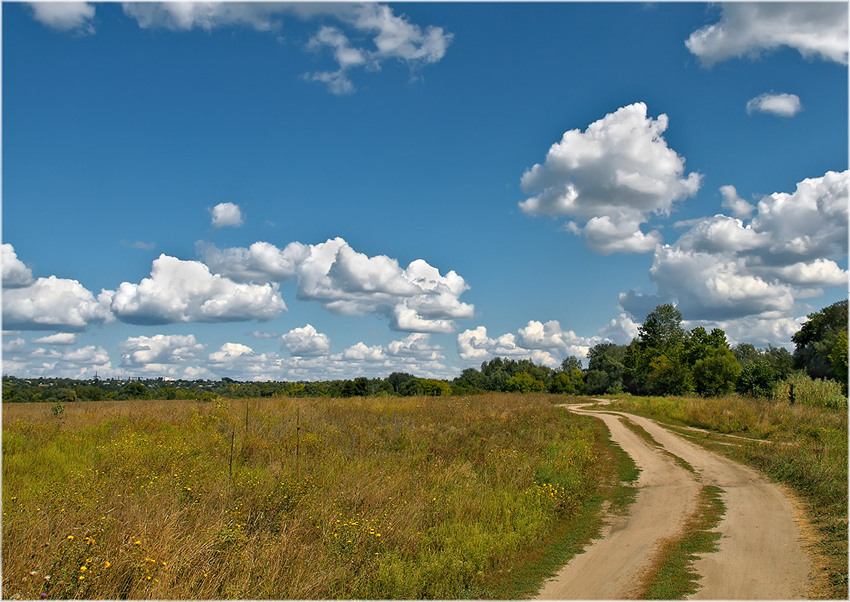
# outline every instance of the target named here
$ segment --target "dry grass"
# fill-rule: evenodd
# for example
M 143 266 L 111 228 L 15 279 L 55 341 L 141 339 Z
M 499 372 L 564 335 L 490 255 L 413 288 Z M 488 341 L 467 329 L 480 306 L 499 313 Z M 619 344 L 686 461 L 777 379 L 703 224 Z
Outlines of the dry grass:
M 292 598 L 453 598 L 500 594 L 494 589 L 550 528 L 576 515 L 610 475 L 600 473 L 608 464 L 597 460 L 606 436 L 593 421 L 552 407 L 546 395 L 499 395 L 466 398 L 272 399 L 200 403 L 189 401 L 97 402 L 68 404 L 60 420 L 51 414 L 49 404 L 3 404 L 3 597 L 174 599 Z

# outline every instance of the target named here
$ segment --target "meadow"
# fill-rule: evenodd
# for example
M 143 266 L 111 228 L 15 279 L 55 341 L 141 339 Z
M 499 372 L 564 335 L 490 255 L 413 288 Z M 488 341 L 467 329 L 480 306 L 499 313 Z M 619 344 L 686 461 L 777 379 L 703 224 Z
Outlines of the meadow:
M 311 399 L 300 398 L 200 401 L 114 401 L 69 403 L 62 412 L 47 403 L 3 404 L 2 556 L 3 598 L 173 599 L 294 598 L 514 598 L 532 595 L 546 572 L 544 550 L 576 550 L 576 533 L 593 534 L 603 499 L 615 495 L 624 464 L 601 422 L 554 407 L 551 395 L 488 394 L 468 397 Z

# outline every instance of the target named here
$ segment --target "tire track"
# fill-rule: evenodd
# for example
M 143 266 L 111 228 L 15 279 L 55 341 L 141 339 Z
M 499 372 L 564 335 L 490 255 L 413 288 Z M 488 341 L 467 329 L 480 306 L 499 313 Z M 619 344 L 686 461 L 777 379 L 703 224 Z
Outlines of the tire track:
M 604 421 L 611 432 L 611 438 L 629 454 L 641 470 L 636 499 L 626 517 L 612 517 L 601 536 L 575 557 L 552 579 L 546 582 L 538 595 L 538 599 L 625 599 L 633 597 L 637 586 L 651 568 L 662 541 L 680 534 L 686 521 L 696 509 L 696 497 L 702 485 L 716 485 L 722 489 L 726 512 L 716 529 L 722 534 L 717 551 L 700 557 L 693 566 L 701 577 L 698 591 L 690 597 L 694 599 L 787 599 L 804 598 L 809 590 L 811 565 L 801 545 L 800 532 L 793 518 L 791 505 L 781 488 L 753 470 L 702 448 L 646 418 L 623 413 L 582 409 L 586 404 L 566 407 L 571 411 L 594 416 Z M 629 420 L 646 430 L 662 447 L 651 446 L 626 427 L 621 420 Z M 677 465 L 663 450 L 684 460 L 696 470 L 696 476 Z

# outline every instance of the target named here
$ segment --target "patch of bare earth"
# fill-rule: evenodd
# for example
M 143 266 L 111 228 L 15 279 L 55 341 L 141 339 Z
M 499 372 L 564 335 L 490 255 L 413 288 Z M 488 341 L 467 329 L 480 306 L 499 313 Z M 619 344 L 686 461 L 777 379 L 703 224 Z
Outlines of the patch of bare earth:
M 786 491 L 751 469 L 704 449 L 646 418 L 618 413 L 603 413 L 572 406 L 570 410 L 595 415 L 608 425 L 613 440 L 629 454 L 641 470 L 638 495 L 627 516 L 612 517 L 602 535 L 545 584 L 538 595 L 539 599 L 627 599 L 633 597 L 638 586 L 653 569 L 653 562 L 663 542 L 680 535 L 685 524 L 696 510 L 696 497 L 702 485 L 714 485 L 722 489 L 726 512 L 716 529 L 721 535 L 717 551 L 700 557 L 693 566 L 701 577 L 698 590 L 691 599 L 796 599 L 816 596 L 818 585 L 810 576 L 813 566 L 804 548 L 806 528 Z M 630 420 L 648 432 L 662 447 L 652 446 L 622 424 L 621 420 Z M 693 474 L 680 466 L 664 452 L 677 456 L 694 468 Z

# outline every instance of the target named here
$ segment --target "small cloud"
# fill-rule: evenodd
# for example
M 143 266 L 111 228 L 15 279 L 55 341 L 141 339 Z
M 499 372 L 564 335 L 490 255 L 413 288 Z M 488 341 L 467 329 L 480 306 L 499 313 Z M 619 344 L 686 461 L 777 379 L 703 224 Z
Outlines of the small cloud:
M 212 208 L 212 227 L 216 228 L 225 227 L 240 227 L 244 222 L 241 210 L 238 205 L 228 202 L 218 204 Z
M 95 14 L 95 6 L 85 2 L 33 2 L 28 4 L 33 11 L 33 16 L 35 20 L 50 28 L 62 31 L 75 31 L 85 34 L 93 34 L 95 30 L 91 22 Z
M 121 245 L 126 247 L 149 251 L 155 249 L 157 243 L 153 242 L 148 243 L 140 241 L 128 242 L 122 239 Z
M 56 345 L 71 345 L 77 342 L 78 335 L 74 333 L 57 333 L 57 334 L 40 337 L 32 340 L 33 343 Z
M 330 346 L 330 342 L 329 337 L 325 334 L 317 332 L 312 325 L 308 324 L 300 328 L 296 328 L 281 337 L 281 345 L 287 349 L 292 356 L 311 356 L 324 355 L 328 353 Z
M 791 117 L 802 111 L 802 105 L 798 96 L 794 94 L 780 93 L 775 93 L 771 92 L 760 95 L 748 101 L 746 107 L 748 114 L 759 112 L 767 113 L 783 117 Z

